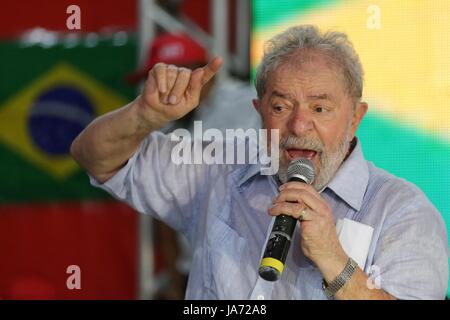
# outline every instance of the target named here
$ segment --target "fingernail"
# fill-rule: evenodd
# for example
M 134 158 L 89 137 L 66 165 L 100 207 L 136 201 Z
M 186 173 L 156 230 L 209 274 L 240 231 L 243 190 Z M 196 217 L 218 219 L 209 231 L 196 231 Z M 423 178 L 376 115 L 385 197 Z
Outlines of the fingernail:
M 168 104 L 169 100 L 167 96 L 166 95 L 163 99 L 163 103 L 166 104 Z
M 176 98 L 177 100 L 176 96 L 172 95 L 171 95 L 169 99 L 169 102 L 172 104 L 176 104 Z
M 164 88 L 162 84 L 159 85 L 159 90 L 161 93 L 165 93 L 166 89 L 165 91 L 165 86 Z
M 285 188 L 285 185 L 282 185 L 277 189 L 282 190 Z

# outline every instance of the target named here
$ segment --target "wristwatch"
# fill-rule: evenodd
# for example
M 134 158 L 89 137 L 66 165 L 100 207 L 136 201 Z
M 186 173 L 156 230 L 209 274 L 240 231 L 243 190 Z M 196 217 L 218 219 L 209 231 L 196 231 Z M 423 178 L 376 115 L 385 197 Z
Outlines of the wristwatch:
M 322 287 L 327 298 L 332 298 L 345 284 L 351 277 L 355 271 L 356 271 L 358 266 L 356 262 L 351 258 L 349 258 L 342 272 L 329 284 L 328 285 L 324 279 L 323 279 L 322 283 Z

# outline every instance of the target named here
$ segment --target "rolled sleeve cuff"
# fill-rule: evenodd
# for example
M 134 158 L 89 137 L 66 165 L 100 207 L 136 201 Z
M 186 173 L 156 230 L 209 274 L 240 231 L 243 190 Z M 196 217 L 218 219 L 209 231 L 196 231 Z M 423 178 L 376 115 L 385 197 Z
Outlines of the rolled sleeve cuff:
M 139 149 L 127 162 L 125 165 L 110 178 L 106 182 L 102 183 L 98 182 L 95 178 L 88 173 L 89 180 L 91 185 L 102 189 L 108 192 L 118 199 L 123 200 L 126 198 L 127 182 L 127 177 L 139 154 Z

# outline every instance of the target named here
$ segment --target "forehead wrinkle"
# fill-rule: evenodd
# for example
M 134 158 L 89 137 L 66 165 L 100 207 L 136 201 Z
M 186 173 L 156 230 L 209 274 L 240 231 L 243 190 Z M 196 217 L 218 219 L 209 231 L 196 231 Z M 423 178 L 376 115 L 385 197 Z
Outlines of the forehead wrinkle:
M 270 97 L 279 97 L 295 102 L 298 100 L 306 100 L 304 101 L 318 100 L 336 102 L 336 96 L 328 89 L 330 86 L 330 80 L 321 70 L 320 74 L 312 74 L 314 79 L 311 78 L 311 73 L 309 72 L 299 74 L 285 67 L 280 66 L 274 73 L 269 83 L 269 87 L 273 85 L 272 90 L 268 92 Z

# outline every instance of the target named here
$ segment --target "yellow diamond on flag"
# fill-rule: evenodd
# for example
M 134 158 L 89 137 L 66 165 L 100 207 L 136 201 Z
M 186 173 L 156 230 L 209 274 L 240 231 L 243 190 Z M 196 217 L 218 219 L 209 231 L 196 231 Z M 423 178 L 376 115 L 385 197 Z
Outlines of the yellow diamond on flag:
M 75 136 L 91 121 L 97 116 L 110 111 L 125 104 L 126 100 L 91 77 L 72 66 L 66 63 L 60 63 L 34 81 L 0 106 L 0 141 L 8 146 L 33 164 L 59 179 L 64 179 L 77 170 L 77 166 L 69 154 L 70 144 Z

